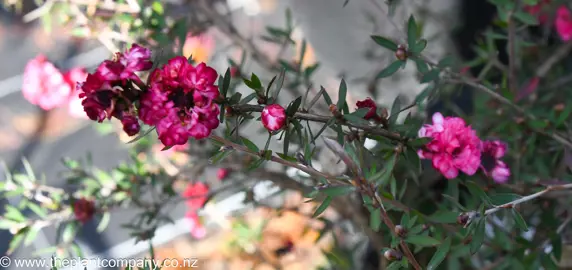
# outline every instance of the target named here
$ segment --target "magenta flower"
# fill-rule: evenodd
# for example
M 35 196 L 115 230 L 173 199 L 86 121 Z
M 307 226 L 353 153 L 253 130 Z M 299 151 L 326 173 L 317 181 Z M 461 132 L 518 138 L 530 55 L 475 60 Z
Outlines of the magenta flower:
M 550 3 L 550 0 L 541 0 L 535 5 L 530 6 L 525 4 L 524 9 L 526 11 L 533 16 L 537 16 L 540 23 L 543 24 L 547 21 L 548 17 L 547 11 L 543 9 Z
M 500 160 L 506 153 L 507 149 L 507 145 L 499 140 L 492 141 L 486 141 L 483 143 L 482 160 L 481 168 L 485 174 L 493 178 L 496 183 L 502 184 L 507 182 L 510 175 L 510 170 L 504 162 Z
M 96 212 L 96 209 L 95 204 L 93 201 L 85 199 L 86 198 L 83 198 L 76 200 L 73 205 L 73 210 L 75 218 L 83 224 L 87 223 L 93 217 Z
M 150 90 L 141 97 L 139 112 L 139 116 L 144 123 L 156 126 L 159 138 L 165 146 L 182 145 L 186 143 L 190 137 L 197 139 L 202 139 L 210 136 L 212 130 L 217 128 L 219 124 L 219 108 L 213 101 L 219 94 L 218 87 L 214 85 L 217 75 L 215 70 L 203 63 L 194 67 L 183 57 L 178 56 L 169 60 L 167 64 L 158 69 L 154 70 L 150 76 Z
M 481 165 L 481 142 L 476 133 L 471 127 L 466 125 L 463 119 L 456 117 L 443 117 L 441 113 L 435 113 L 432 118 L 433 125 L 426 125 L 419 130 L 419 137 L 427 137 L 432 139 L 424 148 L 418 151 L 419 157 L 423 159 L 430 159 L 434 168 L 438 170 L 448 179 L 452 179 L 458 176 L 459 170 L 468 175 L 473 175 Z
M 151 50 L 140 46 L 137 44 L 133 44 L 129 51 L 125 52 L 119 60 L 124 67 L 126 73 L 132 73 L 138 71 L 143 71 L 151 69 L 154 64 L 150 61 L 151 55 Z
M 44 55 L 38 55 L 37 57 L 29 61 L 24 69 L 22 91 L 24 98 L 33 104 L 38 106 L 44 110 L 50 110 L 63 105 L 67 103 L 73 88 L 66 82 L 64 77 L 60 70 L 53 65 Z
M 376 103 L 372 99 L 368 97 L 367 99 L 360 101 L 356 102 L 356 105 L 358 109 L 367 108 L 369 108 L 369 110 L 364 117 L 364 119 L 369 120 L 373 120 L 377 121 L 381 120 L 381 118 L 377 113 L 377 107 Z
M 272 131 L 276 131 L 282 128 L 285 124 L 286 120 L 286 116 L 285 109 L 281 106 L 277 104 L 273 104 L 266 106 L 263 110 L 261 114 L 261 118 L 263 125 L 267 130 Z
M 558 8 L 555 23 L 556 30 L 563 41 L 570 41 L 572 38 L 572 16 L 570 10 L 564 5 L 563 5 Z

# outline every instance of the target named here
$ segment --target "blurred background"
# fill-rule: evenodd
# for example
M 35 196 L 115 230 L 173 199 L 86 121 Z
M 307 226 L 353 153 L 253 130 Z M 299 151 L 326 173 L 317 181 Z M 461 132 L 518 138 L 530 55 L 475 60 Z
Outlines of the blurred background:
M 342 77 L 349 83 L 348 105 L 354 106 L 355 102 L 371 95 L 382 106 L 389 106 L 398 96 L 403 99 L 402 104 L 410 103 L 426 86 L 418 83 L 416 69 L 411 65 L 391 78 L 381 80 L 375 79 L 378 72 L 393 61 L 393 55 L 379 51 L 369 36 L 373 34 L 389 36 L 405 40 L 403 28 L 410 13 L 417 14 L 423 23 L 424 37 L 429 40 L 428 56 L 438 60 L 447 55 L 458 56 L 459 41 L 455 41 L 452 34 L 456 26 L 464 26 L 461 20 L 463 0 L 425 0 L 411 1 L 392 12 L 383 1 L 363 0 L 285 0 L 173 1 L 157 2 L 174 17 L 199 18 L 192 22 L 182 50 L 185 56 L 207 62 L 222 74 L 229 65 L 229 58 L 238 63 L 246 55 L 241 71 L 247 77 L 253 71 L 267 82 L 276 72 L 279 59 L 298 64 L 303 39 L 307 42 L 301 66 L 308 67 L 320 63 L 312 82 L 291 89 L 281 97 L 286 102 L 309 88 L 314 95 L 322 84 L 331 96 L 337 96 L 338 83 Z M 25 170 L 22 160 L 26 159 L 39 177 L 45 178 L 46 185 L 65 189 L 69 188 L 59 174 L 64 168 L 60 161 L 65 157 L 76 159 L 90 158 L 95 166 L 105 170 L 114 167 L 120 162 L 130 162 L 128 139 L 113 131 L 114 124 L 96 126 L 91 121 L 70 114 L 70 108 L 62 107 L 46 111 L 28 101 L 22 93 L 24 71 L 28 62 L 42 54 L 62 72 L 78 67 L 91 71 L 103 60 L 111 58 L 113 52 L 127 48 L 123 44 L 135 41 L 132 36 L 125 34 L 120 25 L 108 28 L 96 24 L 92 25 L 77 15 L 72 16 L 51 7 L 59 1 L 36 2 L 7 0 L 0 11 L 0 57 L 3 63 L 0 67 L 0 158 L 7 165 L 1 169 L 16 172 Z M 173 207 L 169 214 L 175 223 L 158 229 L 153 240 L 159 257 L 197 257 L 204 269 L 250 269 L 252 258 L 232 258 L 220 252 L 222 243 L 233 241 L 238 223 L 228 223 L 228 214 L 246 207 L 242 202 L 247 193 L 240 192 L 236 195 L 224 194 L 214 203 L 206 206 L 204 217 L 209 232 L 199 238 L 191 235 L 193 225 L 185 217 L 185 205 L 181 203 Z M 255 269 L 273 269 L 273 265 L 282 264 L 283 269 L 312 269 L 323 263 L 318 255 L 324 249 L 332 249 L 333 238 L 327 238 L 316 245 L 317 228 L 308 229 L 298 224 L 311 223 L 307 215 L 312 213 L 312 204 L 305 204 L 308 209 L 280 215 L 265 208 L 253 208 L 246 211 L 240 224 L 253 230 L 252 235 L 267 234 L 265 246 L 274 250 L 280 245 L 287 254 L 294 241 L 301 251 L 286 259 L 279 259 L 276 254 L 262 254 L 264 260 L 272 262 Z M 81 230 L 77 240 L 86 257 L 127 258 L 144 254 L 148 248 L 145 243 L 136 244 L 120 225 L 129 222 L 135 213 L 129 209 L 114 210 L 109 227 L 102 234 L 96 233 L 97 221 L 89 222 Z M 74 8 L 89 13 L 90 4 L 100 3 L 105 11 L 111 13 L 137 14 L 142 7 L 133 1 L 74 1 L 69 1 L 72 15 Z M 50 247 L 60 232 L 47 226 L 30 246 L 20 248 L 11 256 L 26 259 L 35 251 Z M 362 263 L 357 269 L 376 269 L 376 258 L 367 259 L 367 237 L 350 226 L 344 240 L 347 247 L 363 240 Z M 285 46 L 279 42 L 269 42 L 267 38 L 273 29 L 288 27 L 292 25 L 293 45 Z M 300 205 L 303 199 L 298 192 L 281 197 L 275 203 L 286 208 Z M 325 153 L 320 155 L 319 165 L 323 168 L 339 167 L 336 159 Z M 269 197 L 276 189 L 263 183 L 252 190 L 259 197 Z M 0 253 L 4 254 L 9 248 L 10 232 L 0 229 Z M 262 145 L 267 137 L 258 133 L 259 129 L 244 128 L 252 141 Z M 218 183 L 218 171 L 208 170 L 201 176 L 205 182 Z M 270 220 L 266 230 L 255 231 L 261 220 Z M 72 27 L 53 23 L 61 19 L 73 20 Z M 16 202 L 1 197 L 0 208 Z M 227 20 L 235 27 L 231 30 L 216 20 Z M 191 36 L 192 28 L 199 28 L 200 36 Z M 192 11 L 199 1 L 205 10 Z M 469 34 L 460 45 L 472 42 Z M 155 53 L 161 54 L 159 41 Z M 336 220 L 336 212 L 327 214 Z M 271 147 L 280 147 L 276 141 Z M 251 90 L 238 88 L 238 92 Z

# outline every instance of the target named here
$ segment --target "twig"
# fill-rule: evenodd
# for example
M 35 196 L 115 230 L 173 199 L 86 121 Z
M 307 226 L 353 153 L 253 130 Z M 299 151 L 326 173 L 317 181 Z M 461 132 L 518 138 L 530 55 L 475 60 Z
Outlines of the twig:
M 340 124 L 348 127 L 353 128 L 359 129 L 367 132 L 370 134 L 382 136 L 393 140 L 400 141 L 405 141 L 406 138 L 402 137 L 400 134 L 388 131 L 388 130 L 375 126 L 368 125 L 364 124 L 353 123 L 347 122 L 340 122 Z M 296 112 L 293 117 L 297 119 L 307 120 L 315 122 L 327 123 L 333 118 L 330 116 L 326 116 L 309 113 Z M 239 112 L 261 112 L 264 107 L 259 105 L 251 105 L 247 104 L 245 105 L 236 105 L 232 106 L 232 110 Z
M 569 54 L 572 49 L 572 43 L 566 43 L 562 45 L 550 56 L 550 57 L 539 66 L 535 73 L 536 76 L 542 78 L 547 74 L 554 64 L 561 60 L 567 55 Z
M 545 189 L 541 191 L 521 198 L 510 202 L 505 204 L 500 205 L 490 209 L 486 210 L 484 214 L 489 215 L 494 213 L 503 209 L 511 209 L 515 206 L 522 203 L 535 199 L 547 193 L 558 190 L 563 190 L 572 189 L 572 184 L 564 184 L 566 185 L 562 185 L 550 186 Z

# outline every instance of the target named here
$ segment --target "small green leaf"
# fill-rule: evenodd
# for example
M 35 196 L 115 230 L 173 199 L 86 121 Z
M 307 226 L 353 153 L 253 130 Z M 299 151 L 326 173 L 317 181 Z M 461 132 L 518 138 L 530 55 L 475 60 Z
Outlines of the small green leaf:
M 412 14 L 409 18 L 408 22 L 407 31 L 407 35 L 408 47 L 411 48 L 415 47 L 416 42 L 418 37 L 417 36 L 418 31 L 417 26 L 415 19 L 413 15 Z
M 500 205 L 505 204 L 518 199 L 523 198 L 520 195 L 512 193 L 496 193 L 498 194 L 494 194 L 488 195 L 493 205 Z
M 344 79 L 342 79 L 340 83 L 338 95 L 337 108 L 340 110 L 342 110 L 346 104 L 347 87 L 346 83 Z
M 302 95 L 295 99 L 295 100 L 290 103 L 286 110 L 286 114 L 289 116 L 293 116 L 298 110 L 301 104 L 302 100 Z
M 328 197 L 330 196 L 326 197 L 322 203 L 316 210 L 313 215 L 313 218 L 315 218 L 319 216 L 321 214 L 327 209 L 330 204 L 332 200 L 332 197 Z
M 279 157 L 285 160 L 287 160 L 293 162 L 297 162 L 297 159 L 293 157 L 285 155 L 282 153 L 276 153 Z
M 148 135 L 151 131 L 155 130 L 156 127 L 155 126 L 151 128 L 150 128 L 146 131 L 142 133 L 140 132 L 138 136 L 137 137 L 133 139 L 126 143 L 129 144 L 133 143 L 139 140 Z
M 47 215 L 47 210 L 34 203 L 31 202 L 27 204 L 28 208 L 31 210 L 41 218 L 45 218 Z
M 226 95 L 230 86 L 231 76 L 230 72 L 230 68 L 227 68 L 222 82 L 221 91 L 221 95 L 224 97 L 226 97 Z
M 538 20 L 536 16 L 530 14 L 530 13 L 522 11 L 517 11 L 514 15 L 518 20 L 525 24 L 530 25 L 538 25 Z
M 321 92 L 325 100 L 327 105 L 329 105 L 333 104 L 333 103 L 330 96 L 329 95 L 323 86 L 321 86 Z
M 470 192 L 472 194 L 477 197 L 481 199 L 481 201 L 485 203 L 490 205 L 491 204 L 491 200 L 490 199 L 484 191 L 475 183 L 471 181 L 467 181 L 465 185 L 466 185 Z
M 402 61 L 398 60 L 396 60 L 380 72 L 377 74 L 377 78 L 379 79 L 391 76 L 392 75 L 401 67 L 402 63 Z
M 390 118 L 389 119 L 390 125 L 394 125 L 397 120 L 399 113 L 401 109 L 401 101 L 399 97 L 399 96 L 394 100 L 391 110 Z
M 277 80 L 271 96 L 275 101 L 277 99 L 280 92 L 283 87 L 285 76 L 285 69 L 282 69 L 280 74 Z
M 376 35 L 370 37 L 379 45 L 388 49 L 392 51 L 396 51 L 398 47 L 396 43 L 392 41 L 391 40 L 381 36 L 374 36 Z
M 377 208 L 370 212 L 370 226 L 373 231 L 378 232 L 381 226 L 381 221 L 382 223 L 381 216 L 381 210 L 378 208 Z
M 346 114 L 342 116 L 344 117 L 343 118 L 347 120 L 348 122 L 352 123 L 365 125 L 369 125 L 369 121 L 366 120 L 362 117 L 357 116 L 352 114 Z
M 430 246 L 434 246 L 440 244 L 440 243 L 441 242 L 436 239 L 429 236 L 423 235 L 410 235 L 412 236 L 408 236 L 405 240 L 406 242 L 412 244 L 425 247 Z
M 77 223 L 75 222 L 68 222 L 64 227 L 62 235 L 62 241 L 65 243 L 71 243 L 77 233 L 78 229 Z
M 241 137 L 243 144 L 250 150 L 256 153 L 260 152 L 260 150 L 253 142 L 246 138 L 242 137 Z
M 480 248 L 481 247 L 484 240 L 485 232 L 485 224 L 484 219 L 479 219 L 479 220 L 476 226 L 475 225 L 475 230 L 470 243 L 470 250 L 471 254 L 473 254 L 477 252 Z
M 108 212 L 104 212 L 100 221 L 96 229 L 98 233 L 102 233 L 107 227 L 110 221 L 110 213 Z
M 237 104 L 240 100 L 242 96 L 243 95 L 239 92 L 238 92 L 234 94 L 233 94 L 229 100 L 229 104 L 232 105 Z
M 451 246 L 452 240 L 449 236 L 437 249 L 427 266 L 427 270 L 432 270 L 437 268 L 446 257 L 449 251 Z
M 348 194 L 355 191 L 355 187 L 354 186 L 344 185 L 342 186 L 335 186 L 326 188 L 322 190 L 322 192 L 330 197 L 334 197 L 341 196 Z
M 427 40 L 423 39 L 420 39 L 412 48 L 411 46 L 410 52 L 416 54 L 418 54 L 422 52 L 427 46 Z
M 266 160 L 263 158 L 258 158 L 258 159 L 250 164 L 246 169 L 246 171 L 252 171 L 260 167 Z
M 424 74 L 428 72 L 429 70 L 429 68 L 426 62 L 420 59 L 414 58 L 413 59 L 416 64 L 417 69 L 419 73 Z
M 435 68 L 430 71 L 424 74 L 423 75 L 421 79 L 420 83 L 427 83 L 431 81 L 433 81 L 439 78 L 440 70 L 436 68 Z
M 230 156 L 231 153 L 234 152 L 234 149 L 232 150 L 223 151 L 219 152 L 212 157 L 210 158 L 209 163 L 214 165 L 225 159 L 226 157 Z
M 516 222 L 517 227 L 523 231 L 527 232 L 528 230 L 527 226 L 525 221 L 519 212 L 513 208 L 512 210 L 511 208 L 511 212 L 514 218 L 515 224 Z
M 449 211 L 439 210 L 434 213 L 428 217 L 431 221 L 439 223 L 456 223 L 457 221 L 458 213 L 453 212 Z

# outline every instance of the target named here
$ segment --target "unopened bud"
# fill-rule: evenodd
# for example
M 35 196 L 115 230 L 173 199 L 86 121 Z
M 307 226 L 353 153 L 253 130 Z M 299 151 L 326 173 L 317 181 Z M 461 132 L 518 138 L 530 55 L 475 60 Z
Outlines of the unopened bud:
M 387 119 L 389 115 L 388 112 L 387 108 L 382 108 L 381 113 L 381 118 L 386 119 Z
M 407 231 L 404 227 L 400 225 L 396 225 L 394 229 L 395 234 L 402 238 L 406 237 L 407 233 Z
M 399 261 L 402 259 L 403 255 L 398 251 L 393 249 L 390 249 L 384 252 L 384 257 L 389 261 Z
M 396 58 L 399 60 L 403 61 L 407 60 L 408 54 L 407 50 L 406 50 L 405 46 L 401 45 L 399 45 L 395 53 Z
M 469 215 L 465 213 L 461 213 L 457 218 L 457 223 L 460 225 L 464 226 L 468 223 L 469 219 Z
M 261 104 L 266 104 L 268 100 L 267 98 L 263 96 L 259 96 L 257 102 L 258 104 L 263 105 Z
M 565 109 L 565 105 L 562 103 L 558 103 L 560 104 L 556 104 L 554 107 L 554 110 L 558 112 L 560 112 L 564 110 Z
M 329 107 L 330 112 L 337 118 L 341 118 L 342 116 L 342 115 L 339 110 L 335 104 L 331 104 Z

